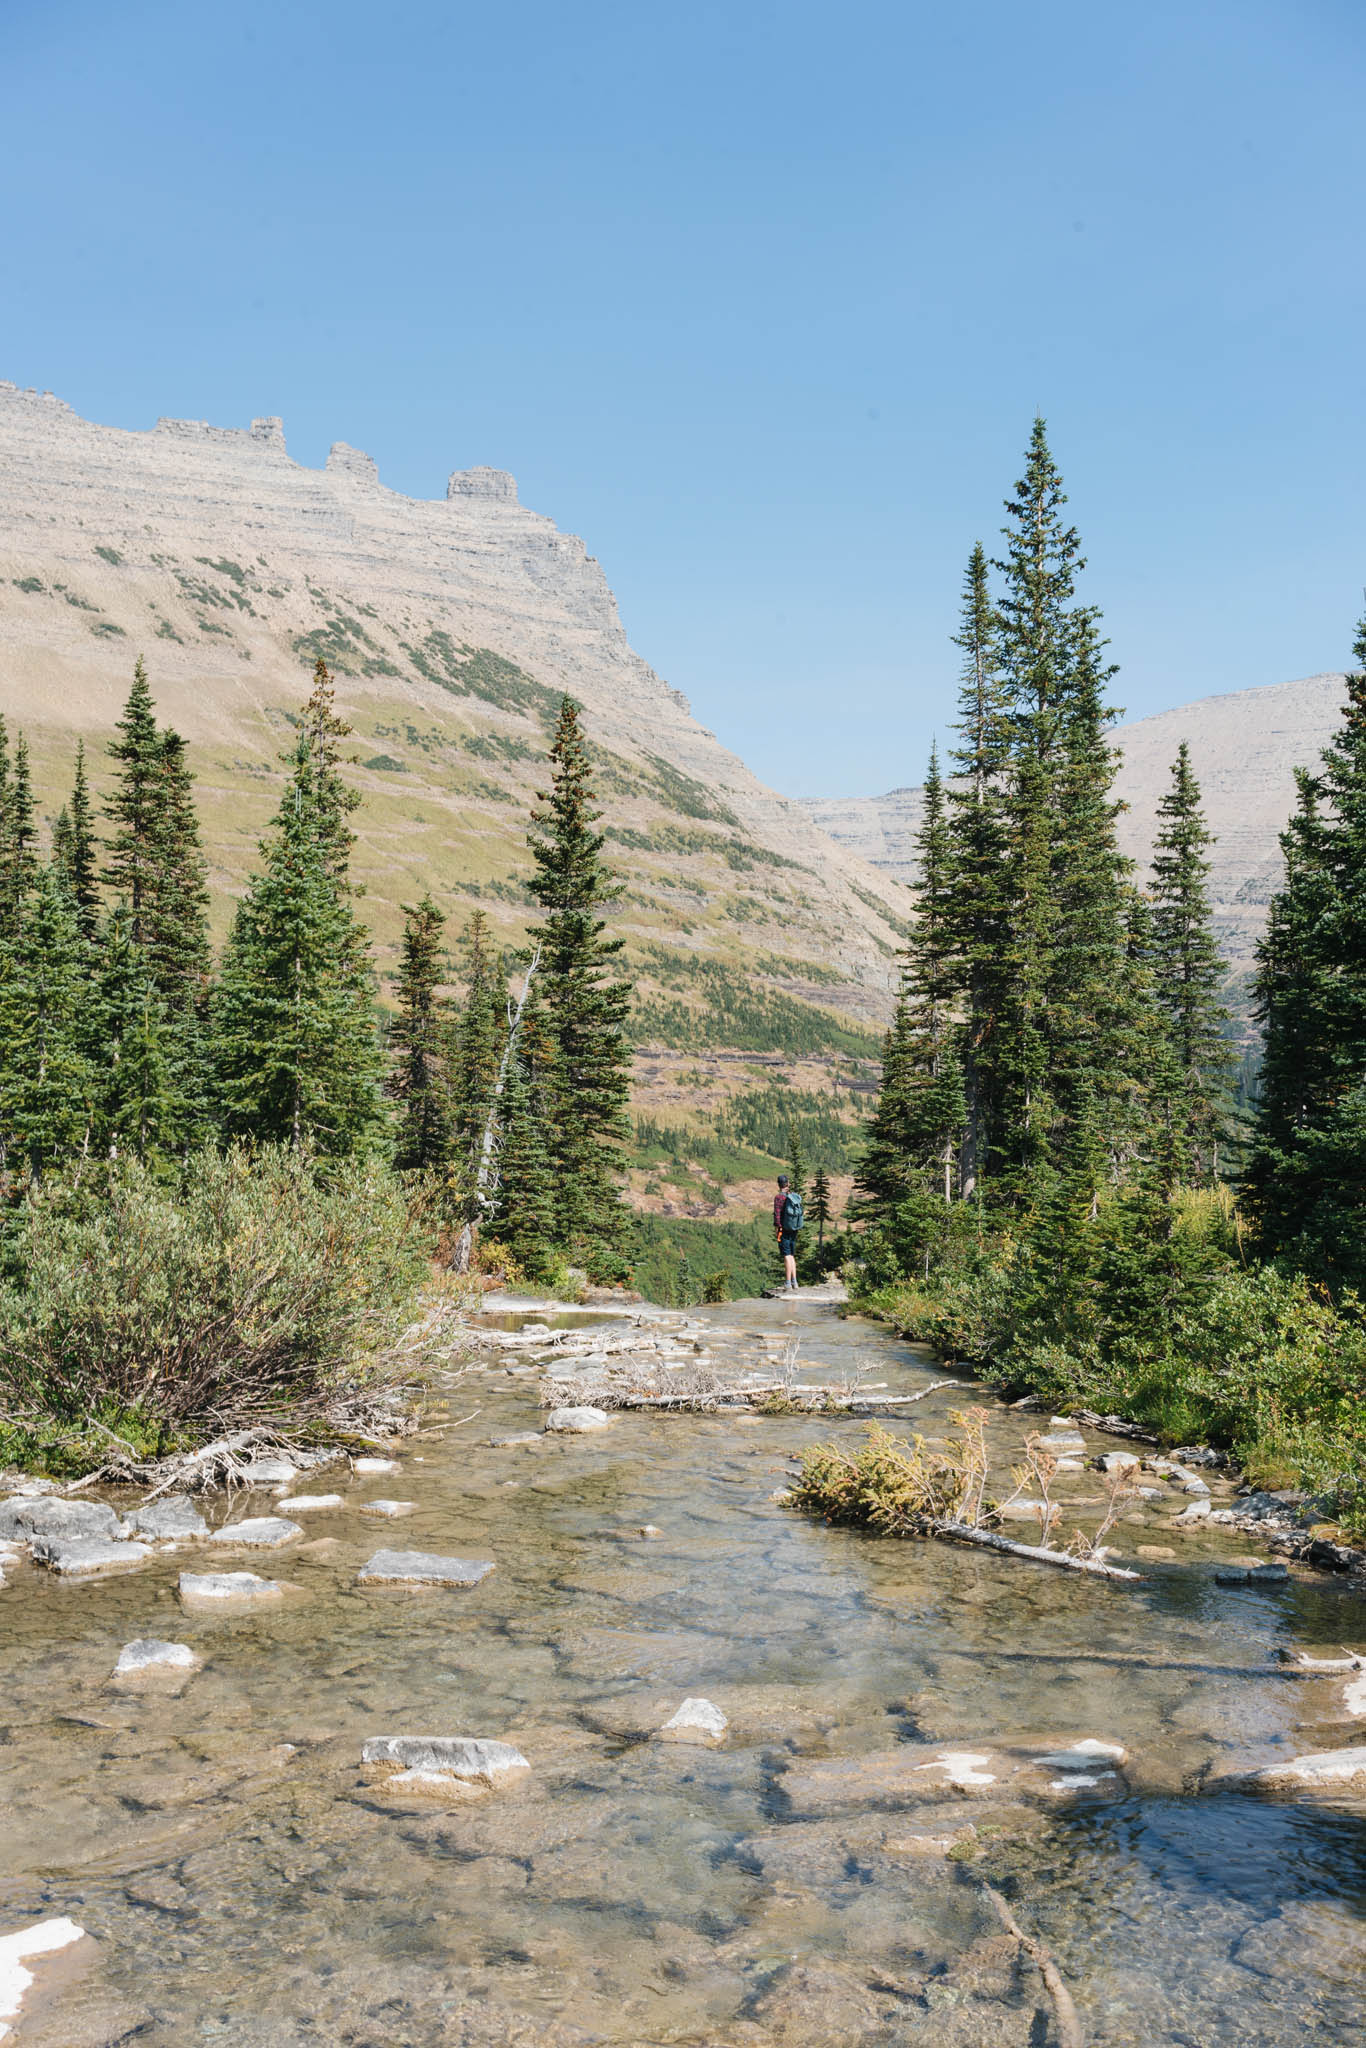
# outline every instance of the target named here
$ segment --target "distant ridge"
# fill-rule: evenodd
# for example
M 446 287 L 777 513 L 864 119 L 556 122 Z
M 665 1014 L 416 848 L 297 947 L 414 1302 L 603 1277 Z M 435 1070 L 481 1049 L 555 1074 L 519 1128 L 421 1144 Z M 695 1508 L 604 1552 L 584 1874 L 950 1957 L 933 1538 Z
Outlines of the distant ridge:
M 1120 824 L 1124 850 L 1147 869 L 1157 812 L 1180 741 L 1188 741 L 1216 843 L 1211 852 L 1211 891 L 1217 937 L 1232 967 L 1246 969 L 1282 871 L 1278 837 L 1295 803 L 1294 770 L 1313 765 L 1338 724 L 1345 687 L 1345 675 L 1335 672 L 1200 699 L 1116 728 L 1113 738 L 1123 757 L 1115 789 L 1129 807 Z M 868 799 L 805 799 L 805 810 L 831 837 L 889 875 L 909 884 L 914 882 L 913 839 L 921 809 L 922 791 L 908 786 Z

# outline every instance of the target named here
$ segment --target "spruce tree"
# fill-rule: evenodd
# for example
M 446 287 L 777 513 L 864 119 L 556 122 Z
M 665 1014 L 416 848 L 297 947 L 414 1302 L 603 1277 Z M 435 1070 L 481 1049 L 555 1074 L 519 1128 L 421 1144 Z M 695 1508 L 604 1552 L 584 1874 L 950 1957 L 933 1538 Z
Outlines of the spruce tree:
M 823 1250 L 824 1234 L 831 1220 L 832 1212 L 831 1193 L 828 1175 L 824 1166 L 818 1167 L 813 1177 L 811 1214 L 817 1228 L 817 1250 Z
M 0 940 L 0 1170 L 9 1182 L 26 1171 L 38 1176 L 89 1148 L 95 1075 L 83 1043 L 89 1007 L 86 952 L 63 878 L 52 867 L 43 867 L 23 904 L 18 929 Z
M 133 936 L 130 909 L 119 903 L 103 925 L 84 1041 L 94 1074 L 92 1148 L 109 1157 L 132 1157 L 157 1164 L 187 1150 L 199 1134 L 195 1105 L 184 1100 L 174 1055 L 173 1034 L 144 949 Z
M 625 1029 L 631 998 L 630 984 L 615 972 L 624 942 L 608 936 L 603 913 L 621 892 L 602 861 L 605 836 L 598 831 L 591 770 L 575 703 L 564 697 L 551 750 L 552 787 L 539 795 L 529 840 L 535 866 L 529 887 L 541 906 L 544 920 L 530 935 L 540 947 L 548 1025 L 555 1052 L 556 1091 L 549 1137 L 562 1248 L 597 1277 L 614 1277 L 624 1270 L 623 1246 L 629 1218 L 619 1196 L 619 1150 L 629 1132 L 626 1114 L 631 1052 Z
M 450 1031 L 449 1065 L 452 1103 L 452 1153 L 465 1221 L 478 1221 L 477 1193 L 480 1165 L 508 1029 L 507 983 L 486 915 L 476 909 L 460 937 L 464 961 L 464 1001 Z
M 262 864 L 236 914 L 210 1010 L 213 1078 L 222 1124 L 229 1133 L 337 1156 L 367 1150 L 377 1143 L 385 1120 L 381 1092 L 382 1066 L 372 1010 L 372 980 L 364 931 L 354 913 L 344 872 L 336 872 L 335 811 L 325 783 L 320 788 L 307 735 L 300 734 L 283 803 L 262 849 Z
M 1267 1251 L 1286 1256 L 1331 1286 L 1366 1287 L 1366 625 L 1363 619 L 1353 650 L 1362 667 L 1348 676 L 1342 728 L 1324 752 L 1318 771 L 1298 776 L 1299 805 L 1281 840 L 1285 861 L 1285 885 L 1274 900 L 1258 957 L 1255 999 L 1264 1030 L 1264 1055 L 1254 1148 L 1246 1174 L 1246 1192 Z
M 388 1087 L 401 1106 L 394 1161 L 400 1169 L 435 1171 L 446 1167 L 451 1156 L 453 1125 L 450 1085 L 446 1062 L 449 1041 L 448 1006 L 442 994 L 449 964 L 442 943 L 445 919 L 428 893 L 416 906 L 405 906 L 399 970 L 394 980 L 398 1010 L 390 1032 L 390 1043 L 397 1057 Z
M 159 735 L 154 803 L 151 824 L 150 866 L 146 878 L 142 920 L 143 939 L 154 983 L 175 1013 L 201 999 L 210 969 L 207 875 L 193 793 L 194 778 L 188 767 L 184 740 L 169 727 Z
M 336 711 L 334 682 L 322 655 L 315 660 L 313 687 L 302 714 L 301 731 L 309 744 L 315 780 L 319 827 L 326 849 L 329 869 L 335 879 L 350 888 L 349 859 L 355 836 L 349 825 L 350 816 L 360 806 L 361 795 L 347 784 L 341 773 L 342 753 L 338 743 L 352 734 L 353 728 Z
M 109 743 L 108 753 L 117 766 L 116 784 L 105 813 L 116 829 L 107 843 L 108 856 L 103 878 L 108 887 L 128 903 L 132 918 L 132 934 L 137 943 L 144 943 L 146 909 L 152 888 L 156 858 L 156 834 L 162 787 L 162 743 L 145 666 L 140 655 L 135 662 L 132 686 L 121 719 L 115 724 L 119 737 Z
M 548 1137 L 555 1096 L 555 1055 L 551 1027 L 535 981 L 527 989 L 516 1038 L 507 1049 L 498 1112 L 496 1167 L 485 1208 L 487 1235 L 505 1247 L 527 1279 L 544 1280 L 553 1272 L 559 1232 L 557 1218 L 558 1196 Z
M 83 740 L 78 740 L 74 781 L 70 800 L 61 815 L 67 822 L 59 864 L 63 870 L 81 929 L 87 938 L 93 938 L 98 923 L 99 908 L 97 836 L 86 771 Z
M 1213 842 L 1204 822 L 1199 785 L 1192 769 L 1188 745 L 1183 740 L 1171 770 L 1172 782 L 1158 809 L 1159 826 L 1152 865 L 1152 968 L 1154 995 L 1169 1043 L 1175 1092 L 1165 1106 L 1173 1163 L 1182 1177 L 1216 1172 L 1221 1113 L 1231 1055 L 1223 1032 L 1229 1016 L 1217 999 L 1224 968 L 1211 930 L 1207 882 L 1211 864 L 1203 855 Z

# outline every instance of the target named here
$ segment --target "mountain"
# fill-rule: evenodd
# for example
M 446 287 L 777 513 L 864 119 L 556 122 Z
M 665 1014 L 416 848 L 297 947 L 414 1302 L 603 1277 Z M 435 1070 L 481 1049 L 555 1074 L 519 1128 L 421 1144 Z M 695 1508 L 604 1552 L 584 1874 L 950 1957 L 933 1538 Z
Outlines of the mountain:
M 1145 869 L 1150 857 L 1158 809 L 1180 741 L 1188 740 L 1214 838 L 1210 884 L 1216 934 L 1233 971 L 1246 972 L 1282 871 L 1278 836 L 1294 806 L 1294 768 L 1313 765 L 1339 722 L 1345 677 L 1332 673 L 1203 699 L 1116 728 L 1113 738 L 1122 755 L 1115 790 L 1128 807 L 1119 824 L 1123 849 Z M 920 816 L 921 790 L 909 786 L 869 799 L 807 799 L 804 808 L 829 836 L 888 875 L 911 885 L 914 880 L 913 836 Z
M 729 1114 L 738 1138 L 698 1195 L 695 1164 L 670 1160 L 682 1206 L 717 1214 L 740 1168 L 762 1169 L 799 1113 L 846 1120 L 889 1005 L 907 893 L 903 884 L 820 832 L 802 806 L 764 787 L 629 646 L 603 571 L 581 541 L 520 504 L 512 477 L 487 467 L 454 472 L 442 501 L 415 500 L 384 487 L 369 456 L 339 441 L 320 472 L 291 460 L 278 418 L 238 429 L 164 418 L 146 432 L 87 423 L 57 397 L 0 383 L 0 711 L 28 738 L 42 810 L 50 821 L 68 791 L 76 738 L 84 735 L 96 786 L 137 653 L 145 656 L 160 714 L 190 741 L 220 932 L 280 796 L 283 752 L 320 653 L 335 671 L 340 706 L 354 727 L 354 779 L 362 794 L 355 863 L 382 973 L 393 964 L 403 905 L 430 888 L 456 930 L 477 902 L 513 944 L 529 922 L 525 825 L 562 692 L 579 699 L 594 747 L 611 856 L 624 884 L 619 921 L 639 977 L 640 1103 L 663 1129 Z M 675 1207 L 658 1175 L 643 1202 Z

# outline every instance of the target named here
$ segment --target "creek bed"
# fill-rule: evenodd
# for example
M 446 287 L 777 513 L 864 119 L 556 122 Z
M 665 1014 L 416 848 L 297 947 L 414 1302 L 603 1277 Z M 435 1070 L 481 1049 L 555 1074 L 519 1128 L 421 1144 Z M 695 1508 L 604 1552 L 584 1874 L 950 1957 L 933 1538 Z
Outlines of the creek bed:
M 1286 2048 L 1362 2039 L 1366 1824 L 1360 1812 L 1195 1789 L 1230 1763 L 1258 1764 L 1332 1742 L 1306 1721 L 1332 1689 L 1292 1682 L 1274 1660 L 1279 1647 L 1364 1644 L 1360 1586 L 1296 1570 L 1277 1588 L 1216 1585 L 1214 1562 L 1248 1552 L 1247 1538 L 1208 1527 L 1170 1533 L 1175 1562 L 1146 1564 L 1140 1585 L 1111 1585 L 941 1543 L 891 1542 L 817 1526 L 774 1501 L 804 1443 L 861 1439 L 863 1423 L 842 1417 L 623 1414 L 598 1433 L 490 1448 L 486 1439 L 538 1429 L 534 1384 L 494 1362 L 448 1394 L 472 1425 L 399 1445 L 400 1475 L 343 1485 L 343 1507 L 309 1517 L 304 1540 L 251 1566 L 300 1590 L 271 1610 L 211 1616 L 181 1610 L 175 1581 L 205 1554 L 185 1547 L 126 1576 L 72 1585 L 20 1563 L 1 1597 L 0 1929 L 68 1914 L 99 1941 L 98 1961 L 18 2024 L 14 2048 L 89 2048 L 131 2036 L 153 2048 L 220 2039 L 240 2048 L 306 2043 L 475 2048 L 863 2043 L 1005 2048 L 1052 2040 L 1046 1996 L 983 1899 L 982 1880 L 997 1885 L 1064 1970 L 1092 2045 Z M 1129 1752 L 1121 1781 L 1010 1799 L 947 1786 L 921 1804 L 896 1790 L 895 1752 L 990 1754 L 992 1744 L 1066 1745 L 1091 1737 Z M 493 1736 L 523 1751 L 528 1777 L 467 1807 L 394 1804 L 356 1768 L 366 1739 L 393 1734 Z M 783 1301 L 701 1311 L 719 1325 L 801 1336 L 801 1367 L 845 1374 L 856 1363 L 901 1392 L 941 1375 L 924 1354 L 865 1324 Z M 496 1562 L 469 1590 L 361 1588 L 355 1572 L 387 1536 L 357 1509 L 378 1495 L 411 1500 L 402 1545 Z M 189 1643 L 204 1663 L 177 1691 L 116 1691 L 107 1683 L 122 1644 L 148 1636 Z M 713 1700 L 732 1724 L 716 1748 L 652 1739 L 684 1697 Z M 936 1394 L 890 1428 L 940 1431 L 967 1388 Z M 1174 1494 L 1119 1538 L 1127 1557 L 1183 1504 Z M 1002 1460 L 1036 1421 L 992 1406 Z

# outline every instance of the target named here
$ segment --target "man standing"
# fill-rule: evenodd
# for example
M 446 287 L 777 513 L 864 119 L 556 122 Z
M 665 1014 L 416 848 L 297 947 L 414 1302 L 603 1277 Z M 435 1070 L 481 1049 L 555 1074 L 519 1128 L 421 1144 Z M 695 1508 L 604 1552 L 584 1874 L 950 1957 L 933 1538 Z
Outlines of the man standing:
M 796 1242 L 804 1217 L 804 1207 L 801 1195 L 791 1189 L 789 1175 L 783 1174 L 778 1177 L 773 1206 L 774 1225 L 780 1251 L 785 1261 L 785 1291 L 798 1291 L 796 1271 Z

